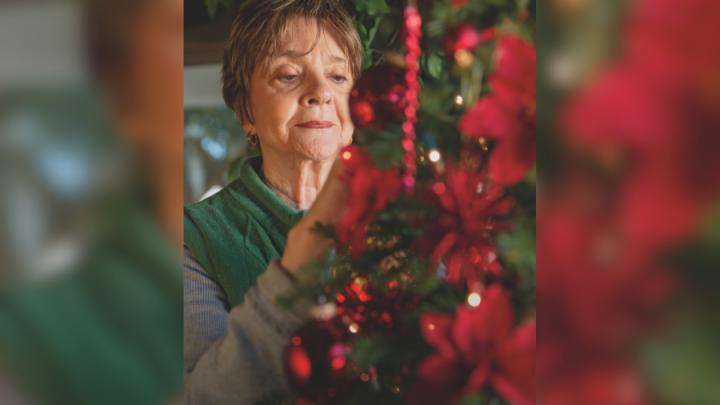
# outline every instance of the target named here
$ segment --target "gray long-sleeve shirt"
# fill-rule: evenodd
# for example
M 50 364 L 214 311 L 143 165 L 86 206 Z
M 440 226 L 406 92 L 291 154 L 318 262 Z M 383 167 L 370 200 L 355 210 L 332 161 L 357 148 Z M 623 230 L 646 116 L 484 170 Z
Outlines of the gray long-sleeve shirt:
M 242 304 L 230 309 L 222 287 L 208 275 L 186 248 L 184 268 L 184 336 L 185 396 L 186 404 L 251 404 L 289 393 L 283 371 L 282 352 L 292 334 L 302 323 L 305 311 L 300 307 L 290 312 L 276 304 L 276 298 L 295 287 L 295 282 L 279 265 L 277 260 L 271 261 L 265 272 L 258 277 L 256 285 L 249 290 Z

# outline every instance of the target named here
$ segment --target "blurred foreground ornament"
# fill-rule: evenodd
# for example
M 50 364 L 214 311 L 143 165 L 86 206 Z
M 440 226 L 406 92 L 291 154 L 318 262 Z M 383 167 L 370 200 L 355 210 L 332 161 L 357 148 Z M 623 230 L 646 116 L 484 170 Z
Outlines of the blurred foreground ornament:
M 338 396 L 348 387 L 352 377 L 349 368 L 348 361 L 351 348 L 345 341 L 345 332 L 337 327 L 337 323 L 333 321 L 311 321 L 303 326 L 290 340 L 284 354 L 284 362 L 286 374 L 290 383 L 301 397 L 314 403 L 325 403 L 338 400 Z

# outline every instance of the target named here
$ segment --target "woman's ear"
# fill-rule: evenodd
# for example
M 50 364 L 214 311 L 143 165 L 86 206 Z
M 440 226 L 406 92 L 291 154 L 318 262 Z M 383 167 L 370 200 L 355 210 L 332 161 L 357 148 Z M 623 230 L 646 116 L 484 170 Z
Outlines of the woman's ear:
M 241 110 L 238 102 L 234 110 L 237 121 L 241 123 L 241 126 L 245 133 L 249 134 L 256 133 L 255 128 L 255 126 L 248 119 L 244 119 L 244 118 L 240 112 Z
M 249 122 L 245 119 L 243 119 L 242 115 L 238 112 L 236 112 L 235 115 L 237 120 L 241 125 L 241 127 L 245 133 L 250 134 L 250 133 L 254 133 L 254 125 Z
M 249 134 L 253 134 L 256 133 L 255 128 L 255 126 L 249 123 L 246 122 L 242 124 L 242 127 L 245 133 Z

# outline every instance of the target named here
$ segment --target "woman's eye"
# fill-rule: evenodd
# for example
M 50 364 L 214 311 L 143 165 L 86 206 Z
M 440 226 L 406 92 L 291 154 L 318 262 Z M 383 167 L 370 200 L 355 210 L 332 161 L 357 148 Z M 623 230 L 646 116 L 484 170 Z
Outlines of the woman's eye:
M 284 75 L 280 75 L 276 78 L 279 78 L 277 79 L 283 82 L 291 82 L 295 80 L 298 76 L 299 75 L 291 74 L 282 74 Z
M 347 81 L 347 77 L 343 75 L 333 75 L 332 78 L 336 83 L 344 83 Z

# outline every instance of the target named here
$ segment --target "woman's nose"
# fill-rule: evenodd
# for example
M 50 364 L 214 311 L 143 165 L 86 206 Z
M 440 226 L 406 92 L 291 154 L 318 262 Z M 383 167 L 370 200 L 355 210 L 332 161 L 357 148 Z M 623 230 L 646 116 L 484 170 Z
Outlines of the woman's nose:
M 303 105 L 307 106 L 322 105 L 328 103 L 332 100 L 332 94 L 328 85 L 323 79 L 314 79 L 308 86 L 307 90 L 303 96 L 301 101 Z

